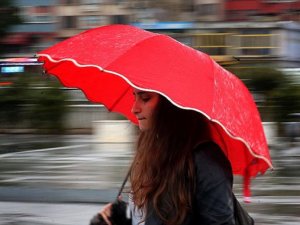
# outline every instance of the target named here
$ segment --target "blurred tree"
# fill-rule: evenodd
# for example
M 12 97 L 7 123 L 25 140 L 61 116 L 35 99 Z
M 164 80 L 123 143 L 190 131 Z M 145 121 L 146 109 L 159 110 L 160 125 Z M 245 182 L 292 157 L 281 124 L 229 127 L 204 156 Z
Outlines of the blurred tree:
M 249 68 L 240 70 L 234 70 L 234 72 L 239 78 L 243 80 L 246 85 L 250 90 L 254 92 L 258 92 L 268 96 L 272 95 L 272 92 L 277 89 L 283 84 L 287 82 L 288 82 L 288 80 L 287 76 L 278 70 L 268 67 L 257 67 L 253 68 Z
M 284 115 L 284 112 L 279 113 L 278 110 L 282 110 L 284 108 L 283 103 L 283 101 L 278 101 L 280 97 L 275 97 L 275 94 L 279 96 L 281 92 L 285 92 L 286 90 L 290 88 L 291 82 L 288 76 L 280 71 L 273 68 L 267 67 L 253 67 L 255 68 L 232 69 L 228 68 L 241 79 L 253 94 L 260 111 L 263 121 L 277 121 L 279 115 Z M 289 106 L 290 113 L 297 109 L 293 109 L 293 102 L 289 101 L 290 107 Z
M 19 81 L 15 83 L 10 87 L 0 89 L 0 123 L 2 128 L 7 127 L 9 128 L 15 126 L 15 125 L 24 121 L 25 116 L 24 111 L 24 107 L 28 98 L 28 83 L 23 79 L 19 79 Z
M 275 92 L 273 97 L 275 102 L 277 103 L 276 106 L 274 114 L 277 122 L 295 122 L 296 118 L 291 115 L 295 115 L 300 113 L 300 86 L 294 84 L 288 83 L 284 85 L 283 86 L 283 87 L 279 89 Z
M 65 131 L 64 122 L 64 116 L 67 111 L 66 99 L 68 99 L 68 95 L 59 88 L 59 84 L 57 80 L 49 80 L 48 77 L 41 79 L 41 77 L 36 74 L 24 73 L 15 80 L 12 86 L 0 89 L 0 120 L 1 128 L 31 128 L 40 132 L 42 131 L 47 132 L 61 133 Z
M 29 110 L 29 116 L 30 126 L 35 129 L 46 132 L 63 133 L 65 129 L 64 117 L 67 111 L 66 101 L 68 97 L 65 92 L 62 91 L 56 83 L 48 83 L 48 86 L 43 89 L 38 89 L 31 92 L 31 101 L 32 105 Z
M 13 4 L 13 0 L 1 0 L 0 3 L 0 37 L 3 37 L 6 33 L 9 27 L 10 27 L 13 25 L 15 25 L 21 23 L 21 20 L 18 14 L 18 10 Z

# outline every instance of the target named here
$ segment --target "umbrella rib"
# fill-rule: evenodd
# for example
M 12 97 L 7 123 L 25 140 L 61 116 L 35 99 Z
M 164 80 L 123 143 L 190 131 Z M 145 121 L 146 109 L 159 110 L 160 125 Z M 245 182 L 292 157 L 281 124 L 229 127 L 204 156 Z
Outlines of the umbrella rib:
M 56 63 L 51 67 L 46 70 L 44 70 L 44 73 L 46 74 L 50 73 L 48 72 L 55 68 L 59 66 L 59 62 L 57 63 Z
M 123 92 L 111 106 L 109 109 L 109 111 L 113 111 L 113 110 L 115 107 L 127 93 L 130 89 L 130 86 L 128 86 L 125 90 L 124 92 L 123 90 Z

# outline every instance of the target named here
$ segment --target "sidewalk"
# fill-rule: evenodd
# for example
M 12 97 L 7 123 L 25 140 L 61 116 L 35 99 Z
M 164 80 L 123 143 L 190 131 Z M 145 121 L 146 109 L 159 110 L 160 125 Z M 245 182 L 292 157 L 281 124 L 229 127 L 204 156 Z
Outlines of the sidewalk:
M 102 203 L 103 204 L 114 201 L 118 193 L 118 189 L 101 190 L 85 189 L 73 189 L 51 188 L 40 188 L 36 187 L 32 188 L 24 187 L 5 187 L 1 186 L 0 189 L 0 201 L 23 202 L 33 202 L 56 203 L 93 203 L 98 204 Z
M 35 203 L 13 202 L 0 202 L 0 225 L 10 225 L 14 224 L 23 225 L 88 225 L 90 220 L 96 213 L 100 211 L 103 205 L 99 204 L 95 205 L 91 204 L 63 204 Z

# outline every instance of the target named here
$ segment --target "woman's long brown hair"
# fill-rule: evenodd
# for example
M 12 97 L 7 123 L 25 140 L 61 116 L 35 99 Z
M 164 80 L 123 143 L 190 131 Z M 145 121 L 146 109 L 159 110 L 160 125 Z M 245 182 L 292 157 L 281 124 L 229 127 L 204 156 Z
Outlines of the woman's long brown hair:
M 154 118 L 154 123 L 150 129 L 141 133 L 137 145 L 137 151 L 133 161 L 130 177 L 132 187 L 133 200 L 137 208 L 141 209 L 145 209 L 150 205 L 165 225 L 178 225 L 182 223 L 189 212 L 191 212 L 192 202 L 192 198 L 194 191 L 194 176 L 195 170 L 193 160 L 193 150 L 197 142 L 207 135 L 208 130 L 203 116 L 199 113 L 194 111 L 181 109 L 175 106 L 166 99 L 160 96 L 160 100 Z

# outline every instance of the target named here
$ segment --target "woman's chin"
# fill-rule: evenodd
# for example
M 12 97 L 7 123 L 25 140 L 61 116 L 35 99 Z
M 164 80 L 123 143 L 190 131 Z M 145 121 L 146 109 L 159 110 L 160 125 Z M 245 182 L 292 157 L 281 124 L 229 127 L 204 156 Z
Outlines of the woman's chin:
M 147 126 L 144 124 L 140 123 L 139 126 L 140 131 L 147 131 L 149 129 L 148 126 Z
M 139 126 L 140 131 L 142 131 L 142 132 L 146 130 L 143 126 Z

